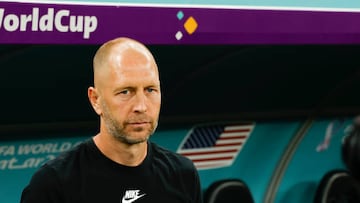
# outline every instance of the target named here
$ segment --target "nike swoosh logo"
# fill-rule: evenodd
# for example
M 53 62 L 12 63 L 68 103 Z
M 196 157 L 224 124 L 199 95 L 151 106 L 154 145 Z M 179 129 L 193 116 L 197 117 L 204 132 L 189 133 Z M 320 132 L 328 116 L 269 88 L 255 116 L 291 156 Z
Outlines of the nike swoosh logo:
M 128 199 L 124 197 L 123 196 L 122 203 L 131 203 L 144 196 L 146 194 L 141 194 L 143 195 L 140 195 L 130 199 Z

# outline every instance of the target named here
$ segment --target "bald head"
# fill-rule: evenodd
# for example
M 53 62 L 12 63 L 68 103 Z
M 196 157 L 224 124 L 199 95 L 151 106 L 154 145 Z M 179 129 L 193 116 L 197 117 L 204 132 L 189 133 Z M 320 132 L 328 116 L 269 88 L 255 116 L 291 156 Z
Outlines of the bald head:
M 137 65 L 147 65 L 155 69 L 157 75 L 158 73 L 157 66 L 155 61 L 150 51 L 141 43 L 135 40 L 128 38 L 124 37 L 120 37 L 109 41 L 102 45 L 97 51 L 95 55 L 93 60 L 94 78 L 94 87 L 98 86 L 103 78 L 104 74 L 109 73 L 110 68 L 118 67 L 125 67 L 129 68 L 133 67 Z

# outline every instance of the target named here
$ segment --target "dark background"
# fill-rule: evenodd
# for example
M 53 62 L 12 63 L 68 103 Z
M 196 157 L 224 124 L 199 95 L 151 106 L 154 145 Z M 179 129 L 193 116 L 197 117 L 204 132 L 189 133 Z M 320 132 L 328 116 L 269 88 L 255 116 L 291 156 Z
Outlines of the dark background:
M 262 119 L 295 119 L 316 116 L 351 116 L 360 113 L 360 99 L 359 95 L 360 83 L 360 45 L 354 45 L 200 45 L 148 45 L 157 60 L 161 75 L 163 96 L 160 127 L 166 128 L 170 126 L 212 121 Z M 87 89 L 92 83 L 92 58 L 99 45 L 0 45 L 0 93 L 1 97 L 0 136 L 7 137 L 17 134 L 26 135 L 41 132 L 77 130 L 85 130 L 96 131 L 98 124 L 98 118 L 88 102 Z

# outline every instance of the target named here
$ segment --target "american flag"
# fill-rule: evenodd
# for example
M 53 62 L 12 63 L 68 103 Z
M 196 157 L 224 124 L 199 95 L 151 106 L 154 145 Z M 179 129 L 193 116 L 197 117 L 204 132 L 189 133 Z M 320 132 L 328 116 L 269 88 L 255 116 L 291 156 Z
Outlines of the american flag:
M 192 128 L 182 142 L 177 151 L 177 153 L 184 155 L 193 161 L 197 169 L 206 169 L 223 167 L 231 165 L 234 161 L 252 132 L 252 130 L 255 126 L 255 123 L 240 123 L 236 124 L 213 124 L 198 126 Z

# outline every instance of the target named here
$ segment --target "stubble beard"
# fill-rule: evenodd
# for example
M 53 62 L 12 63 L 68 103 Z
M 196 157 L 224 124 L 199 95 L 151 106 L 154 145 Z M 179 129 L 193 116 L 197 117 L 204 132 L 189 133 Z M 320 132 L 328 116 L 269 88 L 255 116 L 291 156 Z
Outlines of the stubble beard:
M 140 138 L 132 138 L 131 132 L 126 132 L 126 122 L 123 124 L 119 123 L 110 112 L 106 105 L 102 104 L 103 113 L 102 115 L 106 130 L 107 130 L 110 135 L 111 135 L 117 140 L 128 145 L 132 145 L 141 143 L 146 142 L 149 138 L 155 131 L 157 127 L 158 123 L 159 122 L 155 121 L 151 122 L 151 126 L 147 131 L 147 136 Z M 134 130 L 133 128 L 133 133 L 139 133 L 147 129 L 141 128 L 135 128 Z

